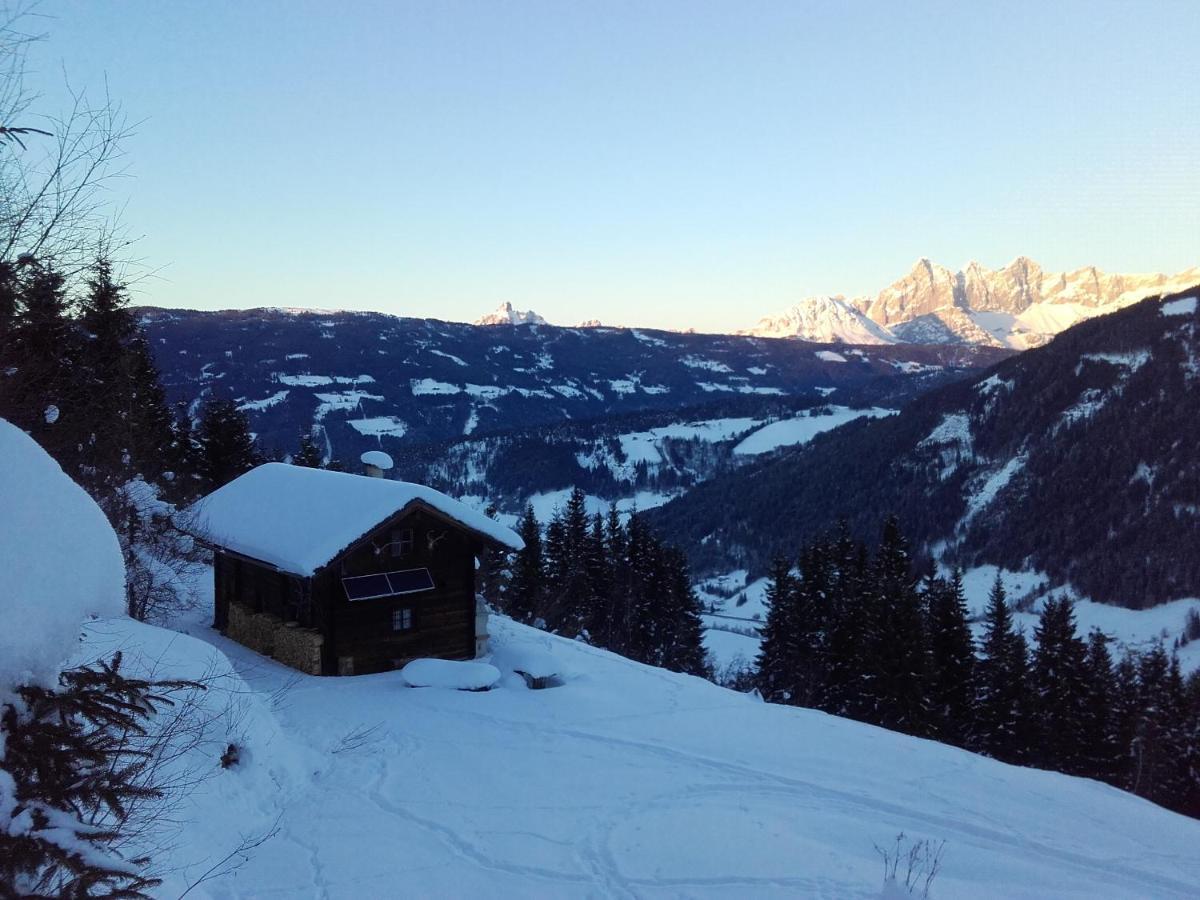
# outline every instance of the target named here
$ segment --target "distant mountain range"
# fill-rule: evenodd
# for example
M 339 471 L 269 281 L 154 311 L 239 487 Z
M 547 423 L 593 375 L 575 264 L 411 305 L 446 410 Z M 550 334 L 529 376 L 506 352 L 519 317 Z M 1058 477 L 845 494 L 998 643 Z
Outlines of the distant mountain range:
M 231 397 L 247 414 L 262 447 L 285 454 L 296 449 L 301 431 L 317 433 L 327 456 L 353 462 L 363 450 L 382 448 L 403 459 L 413 447 L 516 430 L 557 428 L 568 422 L 595 421 L 661 411 L 681 416 L 772 416 L 831 397 L 830 403 L 894 405 L 902 397 L 996 361 L 1012 351 L 966 346 L 824 347 L 755 338 L 599 327 L 563 328 L 551 325 L 483 326 L 355 312 L 311 312 L 274 309 L 210 312 L 141 308 L 139 313 L 171 400 L 196 408 L 205 397 Z
M 989 370 L 921 395 L 894 417 L 857 420 L 813 439 L 802 449 L 783 450 L 693 488 L 685 496 L 645 515 L 670 541 L 685 548 L 702 575 L 742 569 L 763 573 L 774 554 L 790 554 L 843 519 L 860 538 L 874 540 L 885 515 L 897 514 L 917 553 L 967 567 L 985 564 L 1042 573 L 1051 586 L 1069 585 L 1092 599 L 1136 608 L 1200 594 L 1200 456 L 1196 451 L 1200 405 L 1200 321 L 1196 289 L 1160 301 L 1154 298 L 1068 328 L 1046 345 L 1008 358 Z M 993 296 L 995 306 L 1013 299 Z
M 956 273 L 927 259 L 918 260 L 909 273 L 875 295 L 850 298 L 841 295 L 807 298 L 780 314 L 765 318 L 745 334 L 774 337 L 792 337 L 816 342 L 945 344 L 960 343 L 1026 349 L 1044 344 L 1056 334 L 1088 318 L 1117 310 L 1150 296 L 1179 291 L 1200 284 L 1200 266 L 1173 275 L 1157 274 L 1126 275 L 1105 273 L 1094 267 L 1052 274 L 1027 257 L 1019 257 L 1000 270 L 991 270 L 974 261 Z

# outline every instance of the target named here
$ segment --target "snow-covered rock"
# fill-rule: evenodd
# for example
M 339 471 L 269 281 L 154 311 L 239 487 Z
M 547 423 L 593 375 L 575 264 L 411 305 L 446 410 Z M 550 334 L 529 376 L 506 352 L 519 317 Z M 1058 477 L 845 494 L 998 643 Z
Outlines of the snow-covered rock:
M 10 423 L 0 418 L 0 690 L 0 694 L 20 683 L 54 686 L 64 662 L 77 646 L 83 623 L 92 617 L 122 615 L 125 597 L 125 571 L 119 541 L 101 509 L 32 438 Z

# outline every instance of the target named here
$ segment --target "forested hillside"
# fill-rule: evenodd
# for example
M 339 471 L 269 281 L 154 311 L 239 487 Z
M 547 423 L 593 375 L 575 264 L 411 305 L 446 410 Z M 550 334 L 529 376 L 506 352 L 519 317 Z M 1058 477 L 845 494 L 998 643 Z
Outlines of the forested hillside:
M 696 568 L 711 572 L 743 567 L 762 572 L 773 555 L 792 552 L 844 518 L 855 535 L 867 539 L 886 514 L 898 515 L 919 554 L 966 566 L 983 563 L 1045 572 L 1054 583 L 1069 584 L 1093 599 L 1136 607 L 1200 593 L 1200 456 L 1196 452 L 1200 411 L 1200 361 L 1195 293 L 1150 300 L 1074 327 L 1043 347 L 1001 362 L 987 372 L 918 397 L 894 418 L 855 421 L 804 446 L 706 483 L 647 518 L 669 538 L 686 547 Z
M 907 395 L 1004 358 L 1009 351 L 969 347 L 828 347 L 785 340 L 608 328 L 562 328 L 540 325 L 486 327 L 368 313 L 314 313 L 267 309 L 217 312 L 172 311 L 144 308 L 138 312 L 171 401 L 191 406 L 208 397 L 234 400 L 248 416 L 261 448 L 283 454 L 295 451 L 300 434 L 314 432 L 325 457 L 353 461 L 365 450 L 382 448 L 400 458 L 409 447 L 507 431 L 626 416 L 637 412 L 672 411 L 696 418 L 754 414 L 774 406 L 810 405 L 837 390 L 832 402 L 881 402 L 889 396 Z

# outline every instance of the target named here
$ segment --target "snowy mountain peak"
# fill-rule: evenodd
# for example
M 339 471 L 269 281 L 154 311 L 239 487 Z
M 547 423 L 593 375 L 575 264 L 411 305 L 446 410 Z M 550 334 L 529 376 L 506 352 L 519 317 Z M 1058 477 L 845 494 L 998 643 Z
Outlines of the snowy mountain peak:
M 806 297 L 777 316 L 763 318 L 748 334 L 766 337 L 796 337 L 809 341 L 825 343 L 873 344 L 896 343 L 895 339 L 885 327 L 879 325 L 851 306 L 840 296 Z
M 499 325 L 536 325 L 547 324 L 546 320 L 535 312 L 531 310 L 524 311 L 515 309 L 511 302 L 505 301 L 495 311 L 476 320 L 473 324 L 482 326 Z
M 973 259 L 957 272 L 923 257 L 915 262 L 907 274 L 876 294 L 847 299 L 841 296 L 810 298 L 780 316 L 766 318 L 747 333 L 760 336 L 798 337 L 810 340 L 873 343 L 890 342 L 976 344 L 1023 349 L 1043 344 L 1056 334 L 1085 319 L 1122 308 L 1147 297 L 1183 290 L 1200 283 L 1200 266 L 1175 274 L 1108 274 L 1091 265 L 1063 273 L 1047 273 L 1038 262 L 1026 256 L 1018 256 L 1001 269 L 993 270 Z

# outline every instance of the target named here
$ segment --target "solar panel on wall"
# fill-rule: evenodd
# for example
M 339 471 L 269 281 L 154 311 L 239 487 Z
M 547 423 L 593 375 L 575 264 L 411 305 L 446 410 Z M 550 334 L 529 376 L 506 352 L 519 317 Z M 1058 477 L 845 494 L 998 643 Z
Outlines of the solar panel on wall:
M 389 596 L 393 593 L 386 574 L 375 574 L 363 576 L 342 578 L 343 583 L 348 599 L 352 601 L 363 600 Z
M 394 594 L 400 594 L 411 593 L 434 589 L 434 584 L 428 569 L 421 568 L 402 571 L 388 572 L 387 576 Z
M 342 582 L 348 599 L 352 601 L 360 601 L 433 590 L 435 586 L 429 570 L 424 568 L 342 578 Z

